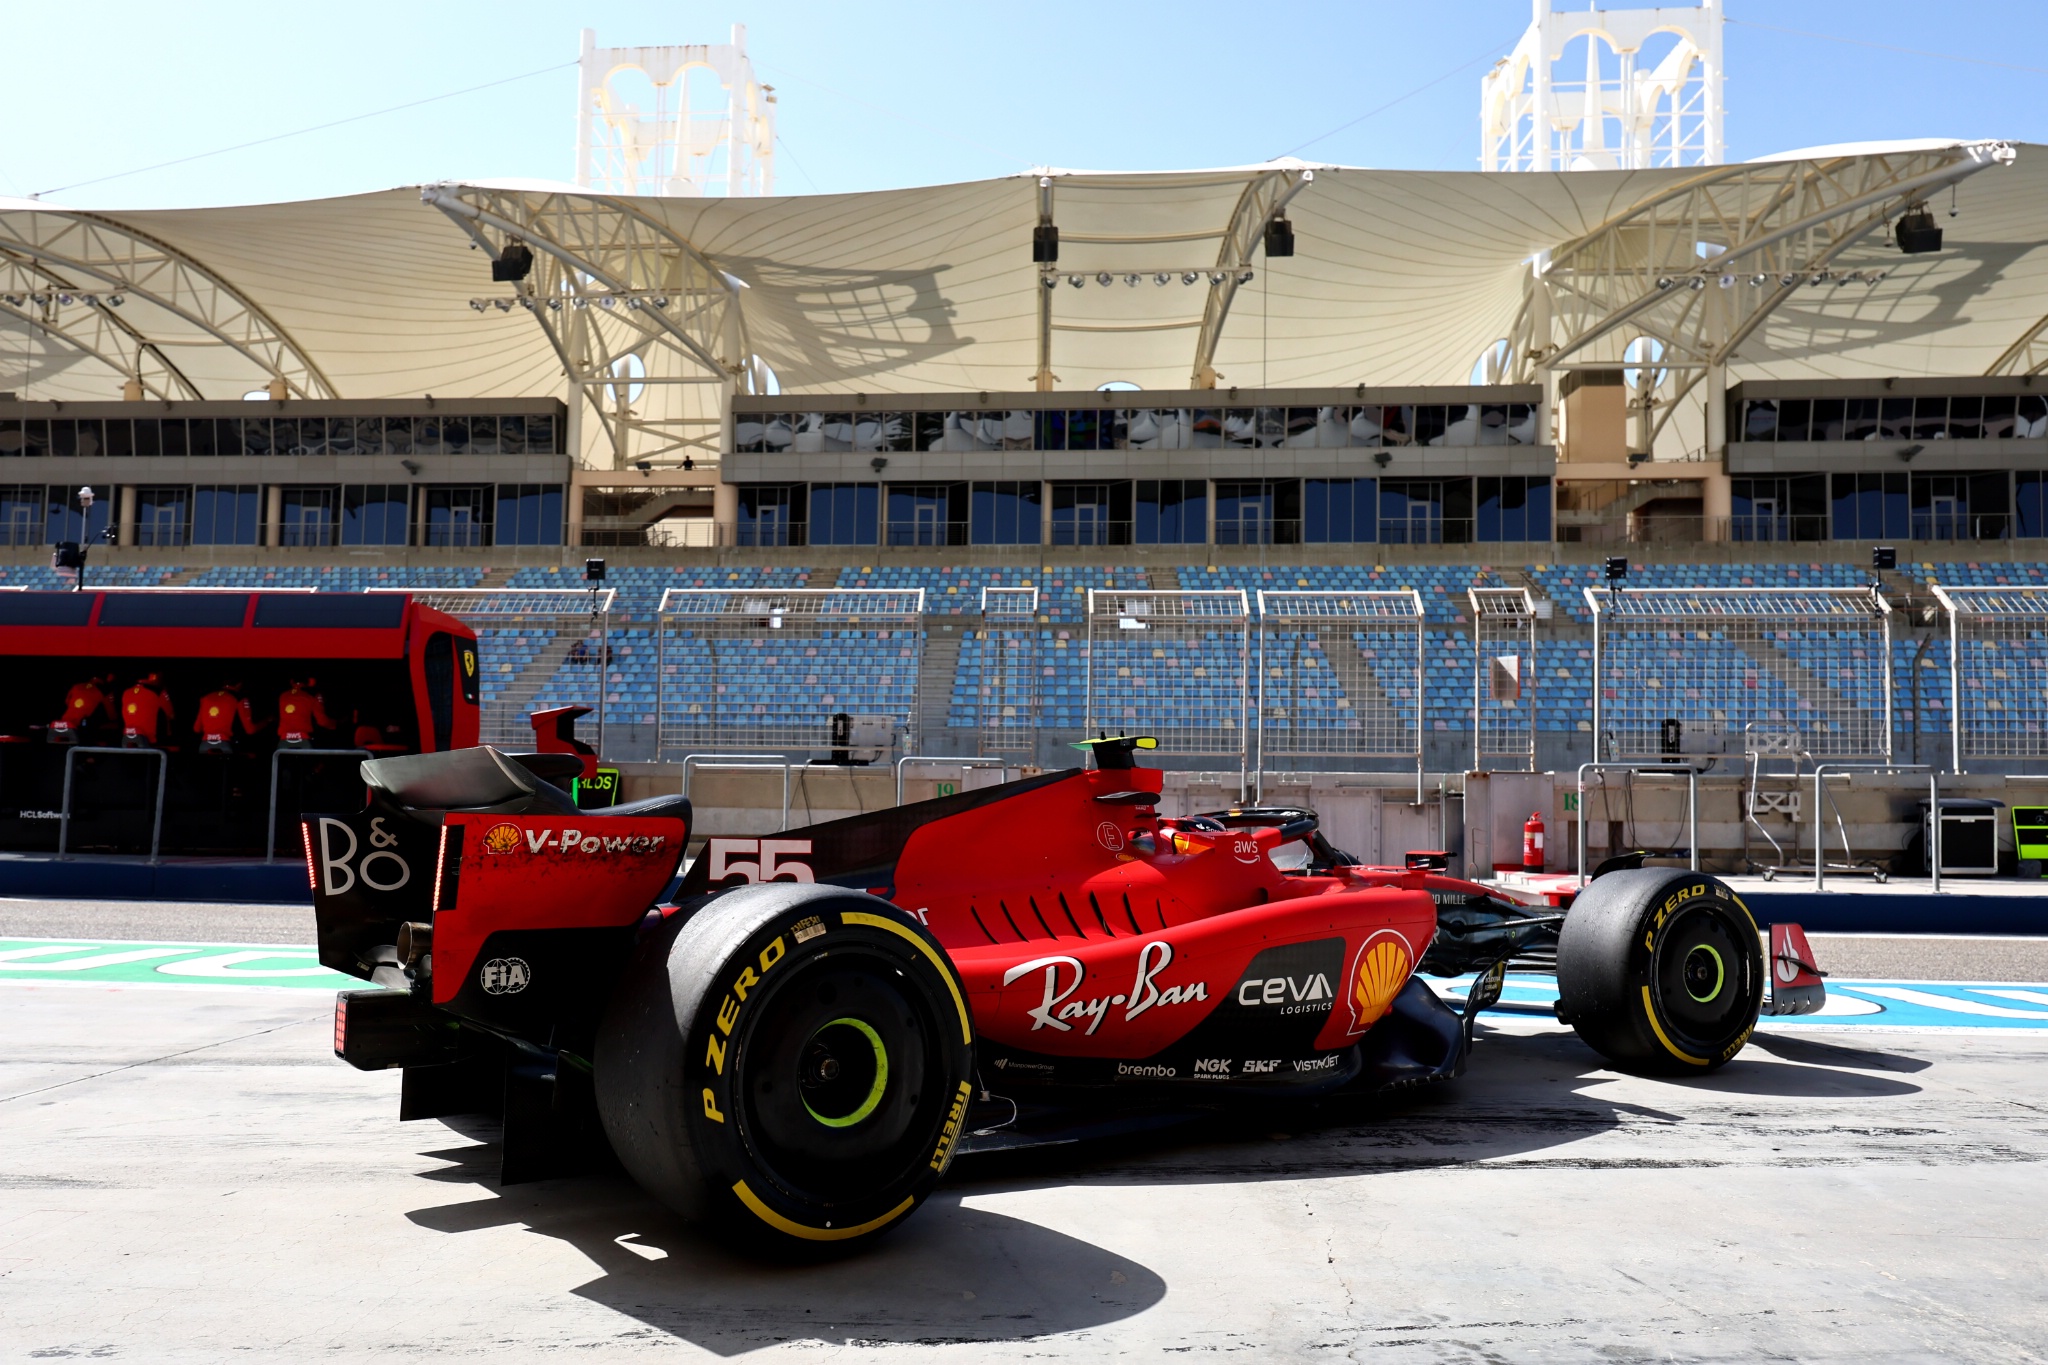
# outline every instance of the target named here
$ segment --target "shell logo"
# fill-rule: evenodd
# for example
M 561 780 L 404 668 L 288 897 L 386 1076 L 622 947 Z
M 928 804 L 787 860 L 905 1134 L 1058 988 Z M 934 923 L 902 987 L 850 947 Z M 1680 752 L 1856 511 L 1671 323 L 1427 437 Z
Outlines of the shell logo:
M 1404 939 L 1394 931 L 1382 930 L 1370 937 L 1361 949 L 1353 972 L 1350 999 L 1353 1017 L 1352 1033 L 1361 1033 L 1382 1018 L 1412 973 L 1413 955 Z
M 521 842 L 520 831 L 516 825 L 509 823 L 498 823 L 484 833 L 482 842 L 485 850 L 493 854 L 505 854 L 517 852 Z

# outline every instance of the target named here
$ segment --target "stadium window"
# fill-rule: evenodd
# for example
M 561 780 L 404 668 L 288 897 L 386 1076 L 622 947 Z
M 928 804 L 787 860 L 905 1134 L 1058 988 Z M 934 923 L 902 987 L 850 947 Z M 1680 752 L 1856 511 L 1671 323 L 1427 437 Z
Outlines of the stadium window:
M 1979 439 L 1983 436 L 1984 416 L 1984 403 L 1981 397 L 1954 396 L 1950 400 L 1948 419 L 1948 439 L 1954 440 Z
M 1100 409 L 1069 410 L 1064 414 L 1067 437 L 1066 450 L 1091 451 L 1113 447 L 1104 440 L 1106 414 Z
M 1442 405 L 1419 405 L 1409 410 L 1413 413 L 1413 426 L 1410 443 L 1423 446 L 1444 446 L 1451 410 Z
M 45 541 L 47 489 L 42 485 L 0 485 L 0 543 L 11 546 L 38 545 Z
M 1136 484 L 1134 515 L 1134 541 L 1140 544 L 1203 544 L 1208 538 L 1208 486 L 1203 480 L 1139 480 Z
M 805 489 L 803 485 L 742 485 L 738 491 L 738 514 L 736 526 L 736 542 L 743 547 L 785 547 L 804 544 L 804 525 Z
M 2015 534 L 2023 538 L 2037 538 L 2048 536 L 2048 474 L 2036 471 L 2025 471 L 2015 474 Z
M 340 528 L 340 543 L 344 545 L 403 546 L 409 543 L 409 488 L 405 485 L 350 485 L 342 489 Z
M 528 453 L 527 419 L 521 416 L 501 414 L 495 419 L 498 431 L 498 453 L 507 455 Z
M 1380 481 L 1379 539 L 1385 543 L 1406 544 L 1467 543 L 1473 538 L 1473 479 L 1405 480 L 1384 479 Z
M 1829 536 L 1826 479 L 1824 474 L 1774 478 L 1735 479 L 1731 481 L 1730 540 L 1762 543 L 1821 540 Z
M 2026 394 L 2020 396 L 2017 403 L 2015 428 L 2013 434 L 2016 438 L 2037 439 L 2048 435 L 2048 398 L 2041 395 Z
M 1832 478 L 1833 535 L 1838 540 L 1884 540 L 1910 537 L 1910 524 L 1908 513 L 1908 475 L 1904 472 L 1888 473 L 1836 473 Z
M 1127 482 L 1062 482 L 1054 484 L 1052 490 L 1052 543 L 1056 545 L 1089 546 L 1127 545 L 1131 543 L 1131 485 Z
M 1853 398 L 1845 400 L 1841 438 L 1846 441 L 1858 441 L 1872 439 L 1878 434 L 1879 402 L 1876 398 Z
M 1879 439 L 1892 440 L 1911 440 L 1913 430 L 1914 400 L 1910 398 L 1887 398 L 1880 401 Z
M 1945 440 L 1950 438 L 1949 425 L 1949 412 L 1950 400 L 1946 397 L 1922 396 L 1913 400 L 1914 406 L 1912 429 L 1912 439 L 1922 441 Z
M 502 484 L 498 486 L 494 542 L 498 545 L 559 545 L 563 543 L 563 491 L 561 485 L 525 484 Z
M 354 418 L 327 418 L 324 423 L 324 436 L 327 454 L 338 456 L 353 456 L 361 453 Z
M 1369 478 L 1305 479 L 1303 486 L 1303 541 L 1307 543 L 1370 543 L 1376 529 L 1376 480 Z
M 809 543 L 813 545 L 875 545 L 878 541 L 880 498 L 880 486 L 874 483 L 812 484 L 809 488 Z
M 50 454 L 50 443 L 49 422 L 45 419 L 25 419 L 22 424 L 23 441 L 20 453 L 25 457 L 40 457 Z
M 68 541 L 103 543 L 106 530 L 111 525 L 117 499 L 111 496 L 103 496 L 94 500 L 89 515 L 81 514 L 75 495 L 77 484 L 46 485 L 45 498 L 45 543 Z
M 1806 441 L 1810 439 L 1812 403 L 1808 400 L 1798 399 L 1787 399 L 1780 404 L 1778 431 L 1776 439 L 1780 442 Z
M 492 503 L 489 486 L 433 486 L 426 489 L 423 523 L 423 543 L 428 546 L 472 548 L 488 545 L 490 541 Z
M 1545 477 L 1504 476 L 1500 477 L 1480 477 L 1477 481 L 1475 538 L 1479 541 L 1540 542 L 1550 540 L 1550 480 Z
M 21 457 L 24 453 L 23 425 L 21 419 L 0 419 L 0 457 Z
M 971 544 L 986 545 L 1040 544 L 1042 536 L 1042 488 L 1038 481 L 978 481 L 971 485 L 969 539 Z
M 261 539 L 259 526 L 261 487 L 257 485 L 198 485 L 193 490 L 190 543 L 194 545 L 256 545 Z
M 134 544 L 145 547 L 181 547 L 188 543 L 191 494 L 191 486 L 145 486 L 135 489 Z
M 272 420 L 268 417 L 232 419 L 239 434 L 239 453 L 246 456 L 267 456 L 274 451 Z M 137 422 L 137 441 L 141 439 L 143 423 Z
M 1126 409 L 1119 414 L 1124 443 L 1121 448 L 1140 450 L 1190 448 L 1193 414 L 1190 409 Z
M 2013 395 L 1989 396 L 1983 399 L 1983 417 L 1982 436 L 1986 439 L 2008 439 L 2014 436 L 2016 420 L 2016 401 Z
M 103 425 L 105 440 L 105 454 L 111 458 L 131 457 L 134 453 L 134 422 L 124 419 L 109 419 Z M 209 421 L 201 424 L 210 429 L 217 424 Z M 210 449 L 204 453 L 216 453 Z
M 1822 399 L 1813 401 L 1809 435 L 1810 440 L 1834 442 L 1841 440 L 1845 416 L 1845 403 L 1838 399 Z
M 1216 544 L 1299 544 L 1301 532 L 1301 484 L 1298 479 L 1219 481 L 1216 486 Z
M 1044 451 L 1065 451 L 1068 447 L 1067 419 L 1069 414 L 1063 410 L 1045 410 L 1034 413 L 1034 431 L 1033 448 Z
M 470 418 L 457 416 L 444 419 L 441 424 L 441 448 L 451 454 L 467 454 L 474 453 Z
M 287 487 L 281 490 L 278 542 L 285 547 L 310 548 L 330 548 L 335 542 L 335 517 L 338 489 L 331 487 Z
M 965 544 L 967 539 L 966 484 L 889 484 L 887 488 L 888 525 L 887 543 L 896 546 L 942 546 Z
M 560 441 L 561 432 L 553 414 L 526 417 L 526 437 L 528 453 L 543 454 L 558 454 L 563 453 Z

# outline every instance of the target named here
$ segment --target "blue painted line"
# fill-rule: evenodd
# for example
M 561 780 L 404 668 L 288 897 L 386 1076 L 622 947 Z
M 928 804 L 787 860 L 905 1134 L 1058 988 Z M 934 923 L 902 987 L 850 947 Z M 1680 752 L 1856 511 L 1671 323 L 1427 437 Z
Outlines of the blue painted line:
M 1831 979 L 1827 982 L 1828 1006 L 1818 1015 L 1762 1018 L 1761 1027 L 2048 1030 L 2048 984 L 1996 982 L 1943 982 Z M 1558 997 L 1557 987 L 1551 978 L 1510 976 L 1505 984 L 1501 1004 L 1549 1007 Z M 1462 996 L 1473 978 L 1428 982 L 1441 995 Z M 1500 1011 L 1506 1018 L 1522 1012 Z

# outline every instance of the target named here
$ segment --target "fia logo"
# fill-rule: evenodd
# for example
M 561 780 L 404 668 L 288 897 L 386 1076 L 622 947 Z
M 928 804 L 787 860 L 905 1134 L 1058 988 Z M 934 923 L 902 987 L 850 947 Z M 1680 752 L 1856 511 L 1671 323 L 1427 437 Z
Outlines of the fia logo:
M 490 959 L 479 971 L 479 983 L 487 994 L 494 995 L 514 994 L 523 991 L 531 982 L 531 968 L 523 958 L 512 957 Z

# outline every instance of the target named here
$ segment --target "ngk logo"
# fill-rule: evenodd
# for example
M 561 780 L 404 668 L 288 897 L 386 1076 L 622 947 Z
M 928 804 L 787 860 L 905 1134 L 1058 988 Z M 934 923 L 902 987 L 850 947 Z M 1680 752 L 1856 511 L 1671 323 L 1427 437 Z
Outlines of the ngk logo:
M 806 839 L 713 838 L 710 842 L 709 880 L 713 885 L 738 876 L 751 883 L 768 882 L 784 879 L 799 883 L 815 883 L 814 871 L 807 863 L 793 860 L 790 855 L 811 855 L 813 841 Z

